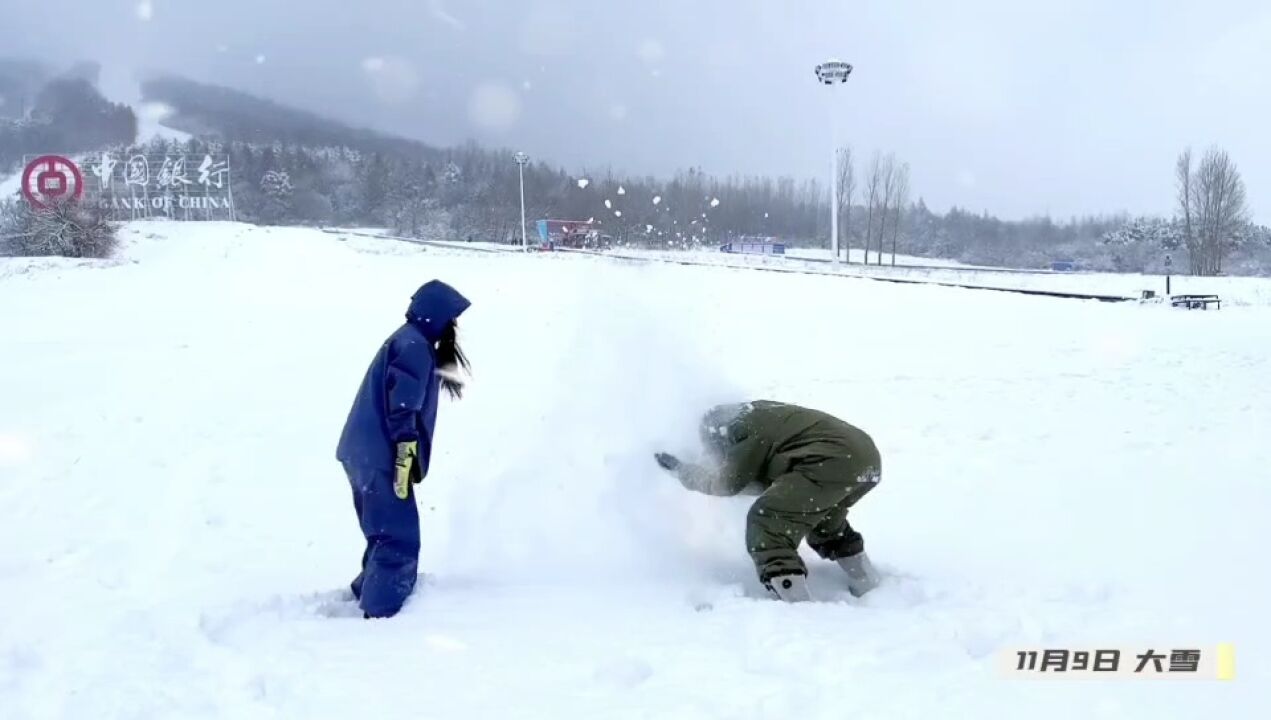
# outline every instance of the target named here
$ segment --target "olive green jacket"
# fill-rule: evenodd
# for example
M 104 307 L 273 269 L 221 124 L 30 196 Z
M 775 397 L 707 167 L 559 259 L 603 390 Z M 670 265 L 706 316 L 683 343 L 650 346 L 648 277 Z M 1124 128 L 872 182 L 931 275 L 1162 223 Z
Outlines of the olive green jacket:
M 756 401 L 739 405 L 726 405 L 712 408 L 703 419 L 701 429 L 703 439 L 718 462 L 713 468 L 688 463 L 682 464 L 676 474 L 688 489 L 714 495 L 758 494 L 771 486 L 776 479 L 798 468 L 802 472 L 813 476 L 824 461 L 850 459 L 852 467 L 863 469 L 880 465 L 879 454 L 874 442 L 864 431 L 824 412 L 774 401 Z M 840 479 L 845 483 L 856 480 L 853 476 Z

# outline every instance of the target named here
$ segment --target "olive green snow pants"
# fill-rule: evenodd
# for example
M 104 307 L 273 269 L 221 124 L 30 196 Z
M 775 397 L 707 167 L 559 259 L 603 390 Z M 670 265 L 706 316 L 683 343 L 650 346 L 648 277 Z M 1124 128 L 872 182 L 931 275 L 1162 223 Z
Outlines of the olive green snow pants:
M 806 574 L 806 568 L 798 553 L 799 544 L 805 539 L 817 554 L 828 560 L 855 555 L 863 550 L 863 537 L 848 524 L 847 511 L 879 482 L 881 466 L 879 459 L 875 457 L 861 462 L 857 458 L 829 459 L 799 465 L 782 475 L 754 502 L 747 516 L 746 543 L 762 582 L 779 575 Z

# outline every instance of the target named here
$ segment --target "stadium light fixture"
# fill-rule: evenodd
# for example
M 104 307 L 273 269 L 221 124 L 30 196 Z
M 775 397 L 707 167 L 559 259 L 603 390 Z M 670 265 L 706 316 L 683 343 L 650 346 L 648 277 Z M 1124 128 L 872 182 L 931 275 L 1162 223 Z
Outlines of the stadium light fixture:
M 838 200 L 838 122 L 836 106 L 831 99 L 830 106 L 831 142 L 830 184 L 831 244 L 833 265 L 839 265 Z M 854 66 L 839 60 L 830 60 L 815 66 L 817 81 L 826 86 L 834 87 L 846 84 Z

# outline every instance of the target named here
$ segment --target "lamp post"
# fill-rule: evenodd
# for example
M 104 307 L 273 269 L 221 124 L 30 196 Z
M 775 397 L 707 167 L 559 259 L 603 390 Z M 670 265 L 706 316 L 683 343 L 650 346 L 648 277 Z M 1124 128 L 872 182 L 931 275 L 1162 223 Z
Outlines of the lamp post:
M 518 165 L 520 188 L 521 219 L 522 231 L 522 245 L 523 251 L 528 251 L 527 229 L 525 201 L 524 172 L 524 168 L 530 159 L 525 152 L 518 152 L 514 154 L 514 159 Z
M 837 151 L 838 135 L 836 106 L 831 100 L 830 107 L 831 141 L 830 158 L 831 189 L 830 194 L 832 264 L 836 266 L 839 264 L 838 201 L 838 168 Z M 816 66 L 816 77 L 821 84 L 832 87 L 846 83 L 853 69 L 853 65 L 837 60 L 831 60 Z

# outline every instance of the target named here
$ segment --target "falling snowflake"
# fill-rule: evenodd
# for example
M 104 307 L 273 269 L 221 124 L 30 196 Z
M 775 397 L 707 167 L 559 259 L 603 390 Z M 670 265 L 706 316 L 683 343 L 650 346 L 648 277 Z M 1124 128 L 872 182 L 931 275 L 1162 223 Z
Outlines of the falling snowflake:
M 258 54 L 255 59 L 256 64 L 264 64 L 266 61 L 266 57 L 262 54 Z
M 589 180 L 585 178 L 578 179 L 577 184 L 580 189 L 585 189 L 589 184 Z
M 621 184 L 617 190 L 617 194 L 620 195 L 625 195 L 626 193 L 625 189 Z
M 646 232 L 650 234 L 653 230 L 653 225 L 649 224 L 646 224 Z
M 595 221 L 594 215 L 593 217 L 590 217 L 587 222 L 590 223 L 596 222 Z
M 620 211 L 615 211 L 614 213 L 616 217 L 620 217 L 622 216 L 622 212 Z
M 769 217 L 769 213 L 765 212 L 764 214 L 764 218 L 767 219 Z
M 717 198 L 713 198 L 711 201 L 710 205 L 712 208 L 717 207 L 720 205 L 720 200 Z
M 612 209 L 612 205 L 611 200 L 607 199 L 604 202 L 606 208 L 608 209 Z
M 654 196 L 653 200 L 652 201 L 654 205 L 656 205 L 660 204 L 662 199 L 660 195 L 658 196 Z

